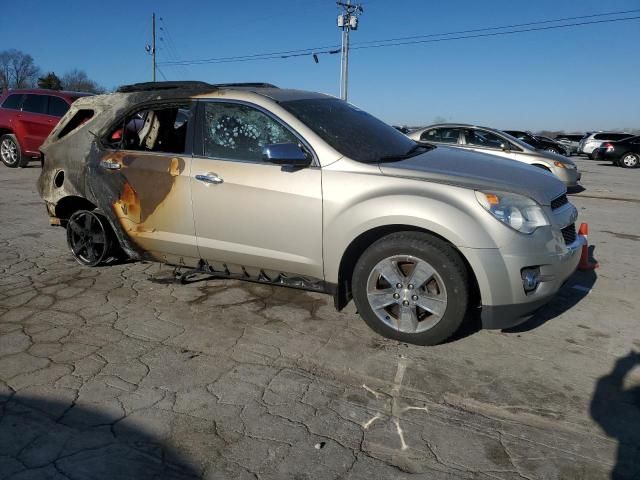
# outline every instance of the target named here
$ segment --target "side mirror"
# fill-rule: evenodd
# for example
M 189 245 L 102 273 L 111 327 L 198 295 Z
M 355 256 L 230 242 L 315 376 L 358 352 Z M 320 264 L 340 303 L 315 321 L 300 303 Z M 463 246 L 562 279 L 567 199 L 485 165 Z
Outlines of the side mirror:
M 279 165 L 285 165 L 301 167 L 305 167 L 310 165 L 311 161 L 305 152 L 301 149 L 299 145 L 292 143 L 284 143 L 280 144 L 268 144 L 263 148 L 262 157 L 265 162 L 267 162 Z
M 507 152 L 511 150 L 510 145 L 508 142 L 504 142 L 506 143 L 502 143 L 500 146 L 503 151 Z

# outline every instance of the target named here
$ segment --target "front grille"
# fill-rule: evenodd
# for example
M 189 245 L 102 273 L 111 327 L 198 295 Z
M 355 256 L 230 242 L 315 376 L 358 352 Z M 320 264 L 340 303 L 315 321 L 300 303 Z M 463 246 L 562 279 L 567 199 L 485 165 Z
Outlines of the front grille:
M 577 236 L 576 231 L 575 224 L 571 224 L 561 230 L 565 243 L 565 244 L 569 245 L 575 241 Z
M 564 205 L 568 203 L 568 199 L 566 194 L 562 194 L 562 195 L 558 197 L 551 201 L 551 209 L 554 210 L 559 208 Z

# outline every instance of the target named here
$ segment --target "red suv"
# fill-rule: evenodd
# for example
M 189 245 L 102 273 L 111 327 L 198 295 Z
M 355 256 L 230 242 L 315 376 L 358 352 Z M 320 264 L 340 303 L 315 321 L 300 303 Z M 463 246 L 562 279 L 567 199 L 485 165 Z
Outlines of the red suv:
M 89 95 L 84 93 L 33 89 L 29 90 L 9 90 L 0 97 L 0 158 L 5 165 L 12 168 L 26 166 L 29 161 L 40 157 L 39 148 L 51 131 L 77 98 Z

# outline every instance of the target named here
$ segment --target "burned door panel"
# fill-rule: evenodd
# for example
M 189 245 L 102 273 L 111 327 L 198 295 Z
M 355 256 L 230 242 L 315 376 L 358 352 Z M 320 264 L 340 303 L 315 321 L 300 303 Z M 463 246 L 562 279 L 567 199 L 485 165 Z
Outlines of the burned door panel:
M 92 190 L 102 192 L 96 195 L 104 210 L 110 210 L 115 215 L 116 225 L 144 256 L 168 263 L 195 266 L 199 260 L 196 246 L 190 190 L 190 156 L 185 154 L 186 133 L 177 131 L 188 127 L 184 118 L 181 123 L 177 122 L 178 106 L 155 106 L 146 110 L 143 115 L 138 112 L 110 133 L 110 139 L 120 144 L 124 149 L 107 150 L 95 161 Z

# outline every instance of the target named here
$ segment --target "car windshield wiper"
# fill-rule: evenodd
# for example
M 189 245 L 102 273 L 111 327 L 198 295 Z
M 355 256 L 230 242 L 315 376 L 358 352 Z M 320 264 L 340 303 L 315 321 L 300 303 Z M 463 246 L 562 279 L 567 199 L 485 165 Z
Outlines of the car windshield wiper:
M 393 155 L 383 156 L 379 158 L 379 162 L 388 162 L 399 161 L 407 159 L 413 157 L 432 149 L 436 147 L 433 145 L 423 143 L 421 144 L 416 143 L 410 150 L 403 154 L 399 155 Z

